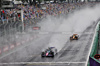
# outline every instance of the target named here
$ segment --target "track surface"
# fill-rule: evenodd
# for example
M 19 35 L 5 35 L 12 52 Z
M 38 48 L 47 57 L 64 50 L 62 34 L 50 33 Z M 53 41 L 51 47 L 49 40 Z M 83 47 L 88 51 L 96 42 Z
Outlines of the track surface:
M 76 33 L 79 34 L 80 37 L 79 37 L 79 40 L 74 40 L 70 42 L 69 40 L 70 34 L 69 35 L 68 34 L 60 34 L 59 35 L 55 33 L 55 35 L 47 33 L 47 34 L 35 34 L 33 32 L 30 31 L 28 34 L 33 35 L 34 34 L 37 38 L 32 41 L 31 42 L 27 43 L 28 46 L 27 47 L 24 47 L 24 49 L 23 50 L 21 50 L 22 52 L 20 53 L 23 57 L 31 58 L 26 62 L 26 63 L 24 63 L 24 65 L 23 65 L 23 63 L 20 62 L 24 62 L 24 61 L 19 62 L 19 65 L 16 64 L 16 65 L 9 65 L 9 66 L 85 66 L 86 60 L 87 60 L 88 54 L 90 50 L 89 50 L 92 42 L 93 36 L 94 35 L 95 27 L 96 27 L 97 22 L 90 22 L 94 24 L 92 24 L 89 26 L 88 27 L 86 26 L 87 28 L 82 32 L 81 33 Z M 47 23 L 47 24 L 45 24 L 46 22 L 43 22 L 42 27 L 43 27 L 43 24 L 44 26 L 48 30 L 50 29 L 51 31 L 54 31 L 58 29 L 58 32 L 60 27 L 60 30 L 63 30 L 65 28 L 65 32 L 67 30 L 67 27 L 70 32 L 72 30 L 73 31 L 71 35 L 76 32 L 74 32 L 74 29 L 76 27 L 78 29 L 78 28 L 81 29 L 81 28 L 77 27 L 78 25 L 83 25 L 84 23 L 81 24 L 81 22 L 78 23 L 76 23 L 76 25 L 75 26 L 73 25 L 74 22 L 69 22 L 70 20 L 67 22 L 66 20 L 64 21 L 63 20 L 60 21 L 59 20 L 57 21 L 55 19 L 53 19 L 55 22 L 54 23 L 51 21 L 50 24 Z M 54 43 L 56 47 L 57 46 L 58 47 L 57 45 L 60 45 L 61 47 L 60 49 L 59 48 L 56 49 L 60 50 L 58 53 L 54 58 L 41 58 L 41 51 L 42 51 L 42 49 L 44 49 L 45 47 L 49 45 L 50 41 L 52 39 L 52 37 L 55 37 L 58 38 L 57 36 L 59 36 L 60 39 L 59 40 L 62 39 L 62 40 L 61 40 L 62 42 L 59 41 L 59 44 L 56 43 Z M 51 24 L 51 25 L 56 26 L 53 28 L 53 30 L 50 29 L 48 26 L 49 25 Z M 27 50 L 27 51 L 23 51 L 24 49 L 27 49 L 30 48 L 30 47 L 34 49 L 30 51 Z M 24 52 L 27 53 L 27 55 L 24 55 Z M 38 31 L 41 32 L 42 30 L 36 30 Z M 63 42 L 62 40 L 66 41 L 66 42 Z M 50 20 L 47 20 L 48 23 Z M 29 51 L 31 54 L 28 54 Z M 62 43 L 64 43 L 64 47 Z M 27 63 L 27 62 L 30 62 L 30 63 Z M 40 25 L 42 24 L 40 23 Z M 51 24 L 52 22 L 53 24 Z M 52 28 L 52 26 L 50 26 Z M 63 28 L 61 28 L 62 26 Z M 62 39 L 63 37 L 64 39 Z M 26 58 L 23 58 L 26 59 Z M 43 63 L 40 63 L 43 62 Z M 61 22 L 59 23 L 59 22 Z M 56 23 L 54 24 L 54 23 Z M 55 25 L 55 24 L 57 24 Z M 71 30 L 70 29 L 71 28 Z M 55 36 L 55 35 L 57 35 Z M 54 41 L 56 41 L 54 40 Z M 35 62 L 37 62 L 35 63 Z M 77 20 L 76 20 L 77 21 Z M 88 22 L 88 21 L 87 21 Z M 57 22 L 58 22 L 58 23 Z M 85 22 L 86 23 L 86 22 Z M 63 25 L 62 24 L 63 24 Z M 63 26 L 64 26 L 64 27 Z M 49 29 L 48 28 L 49 28 Z M 61 37 L 61 38 L 60 37 Z M 51 42 L 52 43 L 52 42 Z M 26 44 L 26 43 L 25 43 Z M 20 51 L 20 50 L 19 51 Z M 49 63 L 48 63 L 49 62 Z M 20 65 L 21 64 L 21 65 Z M 5 66 L 6 66 L 6 65 Z
M 35 49 L 31 51 L 33 54 L 34 55 L 27 56 L 25 57 L 32 58 L 28 61 L 26 62 L 32 62 L 34 63 L 27 63 L 23 65 L 24 64 L 20 65 L 15 64 L 17 65 L 8 65 L 11 66 L 85 66 L 85 65 L 89 51 L 92 41 L 94 33 L 95 28 L 97 23 L 95 22 L 92 24 L 83 31 L 80 35 L 80 36 L 79 40 L 74 40 L 70 42 L 69 39 L 68 41 L 66 40 L 66 42 L 62 48 L 54 58 L 41 58 L 41 52 L 44 47 L 48 46 L 49 42 L 49 41 L 53 35 L 51 34 L 47 34 L 41 35 L 43 34 L 36 35 L 39 37 L 37 38 L 31 42 L 29 42 L 29 46 L 27 47 L 32 47 Z M 66 34 L 61 34 L 62 36 L 66 36 Z M 70 38 L 66 37 L 66 39 L 68 39 Z M 43 62 L 42 64 L 38 62 Z M 36 65 L 34 62 L 37 62 Z M 53 64 L 51 63 L 49 62 L 53 62 Z M 59 24 L 58 28 L 60 26 Z M 50 63 L 47 63 L 48 62 Z
M 89 26 L 82 34 L 79 39 L 80 40 L 76 40 L 69 42 L 71 41 L 67 41 L 65 45 L 58 53 L 54 58 L 41 58 L 41 53 L 36 55 L 33 55 L 31 60 L 28 62 L 58 62 L 58 63 L 52 64 L 45 64 L 47 63 L 43 64 L 37 64 L 39 63 L 36 64 L 32 63 L 24 65 L 27 66 L 50 66 L 48 65 L 52 66 L 50 65 L 55 66 L 81 66 L 79 65 L 84 66 L 85 66 L 86 60 L 88 55 L 89 49 L 91 45 L 92 40 L 94 33 L 94 31 L 96 24 L 92 24 L 94 25 Z M 44 44 L 44 45 L 48 43 L 49 39 L 47 39 L 51 37 L 47 37 L 44 39 L 40 40 L 42 41 L 43 40 Z M 62 64 L 62 63 L 59 64 L 59 62 L 64 62 L 66 62 Z M 41 51 L 42 50 L 38 51 L 41 52 Z M 41 42 L 36 42 L 39 43 Z

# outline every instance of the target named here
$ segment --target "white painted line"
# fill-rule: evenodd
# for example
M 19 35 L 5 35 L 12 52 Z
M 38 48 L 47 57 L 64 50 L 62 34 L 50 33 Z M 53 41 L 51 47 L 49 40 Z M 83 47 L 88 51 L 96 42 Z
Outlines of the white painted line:
M 22 43 L 16 43 L 17 47 L 18 46 Z
M 87 62 L 13 62 L 11 63 L 0 63 L 0 65 L 2 65 L 6 64 L 4 65 L 9 64 L 68 64 L 66 63 L 71 64 L 71 63 L 78 64 L 83 64 Z
M 94 35 L 92 41 L 89 51 L 86 62 L 85 66 L 87 66 L 89 60 L 89 56 L 91 52 L 94 40 L 96 33 L 97 26 L 99 23 L 98 21 L 98 24 L 96 26 Z
M 27 44 L 18 49 L 16 49 L 15 51 L 9 52 L 8 54 L 3 55 L 2 57 L 0 57 L 1 60 L 2 58 L 11 54 L 19 50 L 25 48 L 27 46 L 31 44 Z M 21 44 L 20 42 L 19 44 Z M 34 40 L 37 41 L 37 40 Z M 44 38 L 44 37 L 43 37 Z M 29 40 L 29 39 L 28 40 Z M 31 43 L 32 44 L 32 43 Z
M 6 54 L 2 55 L 2 57 L 0 57 L 0 59 L 4 58 L 4 57 L 9 55 L 13 53 L 26 47 L 27 46 L 32 45 L 32 43 L 28 44 L 26 44 L 20 48 L 17 49 L 13 51 Z M 42 37 L 42 38 L 35 40 L 36 41 L 40 40 L 46 37 Z M 29 40 L 29 39 L 28 38 L 28 40 Z
M 70 63 L 67 64 L 70 65 Z
M 15 47 L 13 43 L 11 46 L 10 44 L 10 49 L 13 49 Z
M 49 34 L 51 32 L 39 32 L 39 34 Z
M 8 50 L 8 46 L 5 46 L 3 49 L 4 52 Z
M 69 35 L 73 33 L 71 32 L 67 32 L 69 31 L 65 32 L 36 32 L 34 33 L 41 34 L 62 34 Z M 84 32 L 84 34 L 93 34 L 95 32 Z M 81 34 L 83 32 L 74 32 L 77 34 Z

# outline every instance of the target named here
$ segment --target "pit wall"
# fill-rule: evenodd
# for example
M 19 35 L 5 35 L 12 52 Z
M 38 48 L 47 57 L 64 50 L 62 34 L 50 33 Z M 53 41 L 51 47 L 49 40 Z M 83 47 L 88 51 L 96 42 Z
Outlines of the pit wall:
M 100 66 L 100 61 L 94 58 L 94 55 L 97 54 L 98 48 L 98 43 L 99 39 L 98 41 L 99 35 L 99 33 L 98 32 L 100 28 L 99 29 L 100 25 L 100 21 L 99 21 L 96 27 L 95 32 L 93 43 L 92 49 L 89 57 L 89 61 L 88 66 Z

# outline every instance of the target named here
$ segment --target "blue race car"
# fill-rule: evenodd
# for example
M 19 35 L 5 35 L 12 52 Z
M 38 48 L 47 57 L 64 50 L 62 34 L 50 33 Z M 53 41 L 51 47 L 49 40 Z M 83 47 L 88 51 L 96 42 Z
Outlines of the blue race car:
M 48 47 L 48 49 L 46 49 L 46 50 L 42 52 L 41 57 L 54 57 L 57 53 L 57 49 L 54 47 Z

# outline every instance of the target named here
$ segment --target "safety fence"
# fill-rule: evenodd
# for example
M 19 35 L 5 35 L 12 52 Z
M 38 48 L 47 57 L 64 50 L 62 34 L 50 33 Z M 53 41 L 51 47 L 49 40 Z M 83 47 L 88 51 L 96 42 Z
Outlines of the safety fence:
M 19 21 L 15 21 L 15 23 L 12 19 L 11 21 L 13 21 L 8 23 L 2 24 L 0 26 L 0 57 L 1 57 L 6 53 L 14 49 L 15 48 L 16 48 L 27 43 L 28 42 L 29 42 L 34 39 L 38 37 L 35 36 L 30 34 L 31 35 L 25 35 L 27 34 L 26 31 L 27 29 L 28 31 L 28 28 L 37 22 L 38 22 L 42 19 L 38 18 L 39 19 L 30 19 L 24 20 L 24 24 L 23 22 L 25 30 L 24 31 L 26 34 L 23 34 L 22 31 L 22 23 L 19 19 Z
M 0 24 L 0 56 L 4 53 L 11 50 L 12 49 L 25 43 L 34 39 L 35 38 L 37 37 L 35 37 L 32 35 L 33 36 L 28 36 L 28 37 L 26 40 L 25 35 L 22 36 L 16 35 L 17 32 L 21 33 L 22 31 L 22 24 L 21 20 L 15 19 L 17 20 L 9 19 L 7 24 L 7 22 L 4 22 L 4 24 Z M 42 20 L 44 18 L 37 18 L 33 19 L 30 19 L 24 20 L 24 27 L 26 31 L 30 25 L 31 26 L 35 24 L 37 23 L 35 22 L 38 22 Z M 19 38 L 17 38 L 17 36 L 21 37 Z M 74 7 L 77 8 L 77 6 Z M 70 12 L 72 11 L 71 9 Z
M 100 66 L 100 61 L 94 58 L 94 57 L 97 53 L 98 49 L 98 43 L 99 39 L 98 41 L 99 36 L 98 33 L 99 29 L 100 21 L 99 21 L 96 27 L 95 34 L 94 38 L 93 43 L 92 49 L 89 57 L 89 61 L 88 66 Z

